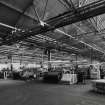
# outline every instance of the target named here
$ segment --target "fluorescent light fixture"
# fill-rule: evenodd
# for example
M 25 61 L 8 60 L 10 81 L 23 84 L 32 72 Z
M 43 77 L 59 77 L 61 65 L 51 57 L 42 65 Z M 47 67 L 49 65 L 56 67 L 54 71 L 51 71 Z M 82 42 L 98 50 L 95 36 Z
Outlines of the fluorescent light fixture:
M 75 62 L 87 62 L 87 60 L 82 60 L 80 61 L 72 61 Z
M 76 39 L 76 38 L 69 34 L 64 32 L 64 31 L 57 29 L 55 29 L 55 32 L 58 32 L 67 36 L 73 39 L 75 39 L 75 40 L 84 44 L 91 48 L 93 48 L 93 49 L 102 53 L 105 54 L 105 52 L 100 50 L 97 48 L 96 48 L 89 44 L 85 42 L 84 42 L 81 40 Z M 44 23 L 48 25 L 50 24 Z M 86 1 L 87 1 L 88 0 L 86 0 Z
M 22 29 L 19 29 L 15 27 L 5 24 L 0 22 L 0 25 L 5 27 L 9 27 L 8 28 L 20 31 Z
M 99 50 L 99 49 L 94 47 L 91 45 L 87 43 L 82 41 L 83 40 L 79 40 L 74 37 L 73 36 L 66 33 L 58 29 L 55 30 L 61 33 L 74 39 L 81 43 L 85 44 L 86 45 L 91 48 L 93 48 L 93 49 L 98 51 L 104 54 L 105 52 L 101 50 Z
M 46 61 L 45 63 L 49 62 L 54 63 L 70 63 L 70 61 L 65 61 L 58 60 L 54 61 Z

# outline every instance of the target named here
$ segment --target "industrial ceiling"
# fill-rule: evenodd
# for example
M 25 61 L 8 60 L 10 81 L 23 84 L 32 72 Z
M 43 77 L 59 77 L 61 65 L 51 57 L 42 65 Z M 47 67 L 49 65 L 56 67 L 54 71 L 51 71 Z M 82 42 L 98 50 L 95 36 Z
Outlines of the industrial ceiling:
M 82 56 L 87 58 L 92 57 L 92 59 L 96 59 L 101 61 L 105 60 L 104 56 L 105 48 L 105 13 L 105 0 L 0 0 L 0 56 L 1 62 L 7 62 L 7 57 L 8 59 L 10 55 L 14 59 L 13 62 L 17 62 L 21 59 L 25 62 L 34 62 L 41 61 L 43 56 L 43 60 L 47 60 L 47 55 L 44 54 L 45 49 L 51 50 L 52 54 L 52 58 L 53 60 L 58 59 L 64 60 L 65 58 L 70 59 L 70 54 L 77 54 L 78 56 Z

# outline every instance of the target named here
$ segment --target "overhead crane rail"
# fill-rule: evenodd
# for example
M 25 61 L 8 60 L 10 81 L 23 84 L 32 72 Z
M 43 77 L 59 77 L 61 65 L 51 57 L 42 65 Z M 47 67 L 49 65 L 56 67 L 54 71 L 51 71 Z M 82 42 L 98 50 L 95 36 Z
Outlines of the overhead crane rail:
M 67 25 L 77 22 L 90 18 L 91 18 L 98 15 L 105 13 L 105 0 L 100 0 L 96 2 L 94 2 L 92 3 L 82 7 L 79 7 L 75 10 L 77 11 L 71 10 L 69 11 L 59 15 L 55 17 L 51 18 L 45 22 L 48 24 L 55 27 L 56 28 L 57 28 Z
M 75 10 L 74 12 L 73 10 L 65 12 L 55 17 L 49 19 L 44 22 L 48 24 L 46 24 L 43 26 L 39 24 L 37 25 L 32 29 L 28 31 L 24 31 L 26 32 L 19 31 L 13 34 L 17 34 L 10 37 L 8 37 L 6 41 L 8 42 L 6 43 L 11 42 L 15 42 L 17 41 L 26 39 L 28 37 L 33 36 L 35 35 L 44 33 L 48 31 L 54 30 L 54 29 L 62 27 L 73 23 L 81 21 L 86 19 L 91 18 L 95 16 L 100 15 L 104 13 L 105 13 L 105 0 L 100 0 L 96 2 L 94 2 L 92 3 L 82 7 L 78 7 L 77 10 L 77 14 Z
M 71 10 L 58 15 L 58 16 L 51 18 L 45 21 L 46 25 L 45 23 L 43 26 L 39 24 L 37 25 L 32 29 L 28 31 L 23 32 L 21 31 L 15 31 L 17 32 L 13 34 L 16 34 L 11 36 L 7 36 L 7 38 L 1 43 L 2 45 L 8 43 L 12 44 L 20 41 L 24 40 L 29 37 L 32 36 L 39 34 L 45 33 L 45 32 L 53 30 L 57 28 L 61 27 L 77 22 L 90 18 L 95 16 L 100 15 L 104 13 L 105 13 L 105 0 L 101 0 L 97 1 L 82 7 L 78 7 L 76 10 L 78 11 Z
M 57 16 L 49 19 L 44 22 L 46 23 L 50 26 L 45 25 L 44 27 L 40 26 L 40 25 L 35 27 L 31 30 L 32 31 L 28 33 L 30 34 L 29 36 L 37 34 L 41 34 L 41 33 L 53 30 L 57 28 L 58 28 L 74 23 L 85 20 L 89 18 L 96 17 L 94 16 L 100 15 L 105 13 L 105 0 L 100 0 L 96 2 L 94 2 L 92 3 L 82 7 L 79 7 L 75 10 L 77 10 L 77 12 L 73 10 L 68 11 Z
M 105 13 L 105 0 L 101 0 L 97 1 L 82 7 L 79 7 L 75 10 L 77 11 L 72 10 L 68 11 L 58 15 L 59 16 L 56 16 L 45 21 L 46 24 L 43 26 L 39 24 L 34 27 L 34 28 L 30 30 L 25 32 L 19 31 L 13 34 L 17 34 L 15 35 L 9 36 L 9 37 L 5 39 L 3 43 L 1 43 L 1 44 L 5 43 L 3 44 L 8 43 L 15 43 L 15 42 L 23 40 L 27 38 L 28 37 L 33 36 L 39 34 L 41 34 L 45 32 L 53 30 L 57 28 L 61 27 L 77 22 L 90 18 L 94 17 L 95 16 L 100 15 L 104 13 Z

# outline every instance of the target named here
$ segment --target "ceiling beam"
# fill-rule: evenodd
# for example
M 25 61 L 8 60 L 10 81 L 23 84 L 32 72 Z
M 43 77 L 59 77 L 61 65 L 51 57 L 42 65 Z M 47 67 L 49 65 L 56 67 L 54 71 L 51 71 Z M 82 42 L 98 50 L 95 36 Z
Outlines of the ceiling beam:
M 78 10 L 78 11 L 80 14 L 82 18 L 81 18 L 77 15 L 79 14 L 73 11 L 68 11 L 53 18 L 49 19 L 46 21 L 44 22 L 48 24 L 46 24 L 43 26 L 40 25 L 40 24 L 35 27 L 35 28 L 28 32 L 24 32 L 22 33 L 23 32 L 18 33 L 22 35 L 17 35 L 13 37 L 10 37 L 12 38 L 5 40 L 8 42 L 15 42 L 19 40 L 26 39 L 28 37 L 33 36 L 37 34 L 38 34 L 52 30 L 53 30 L 60 27 L 74 23 L 80 21 L 96 16 L 101 14 L 105 13 L 105 1 L 101 0 L 102 1 L 98 1 L 90 4 L 83 7 L 79 7 Z
M 77 15 L 79 14 L 72 11 L 71 12 L 69 11 L 66 12 L 50 19 L 49 19 L 44 22 L 48 24 L 47 25 L 41 26 L 40 24 L 34 27 L 31 31 L 27 32 L 21 32 L 18 34 L 21 34 L 21 36 L 15 35 L 15 38 L 14 36 L 13 41 L 22 40 L 23 38 L 23 40 L 27 38 L 27 37 L 34 36 L 34 35 L 43 33 L 49 31 L 53 30 L 57 28 L 58 28 L 74 23 L 90 18 L 95 16 L 100 15 L 104 13 L 105 13 L 105 1 L 104 0 L 98 1 L 90 4 L 83 7 L 81 7 L 77 8 L 77 9 L 81 16 L 81 18 Z

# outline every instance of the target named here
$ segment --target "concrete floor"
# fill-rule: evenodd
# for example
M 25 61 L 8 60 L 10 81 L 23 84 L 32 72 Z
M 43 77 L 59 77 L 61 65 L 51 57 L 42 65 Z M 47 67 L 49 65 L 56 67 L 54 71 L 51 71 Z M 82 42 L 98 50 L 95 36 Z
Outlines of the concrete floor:
M 0 80 L 0 105 L 105 105 L 105 95 L 100 94 L 92 92 L 92 88 L 90 84 L 84 85 L 72 85 L 54 84 L 49 84 L 37 81 L 31 81 L 25 82 L 27 83 L 21 81 L 5 80 Z

